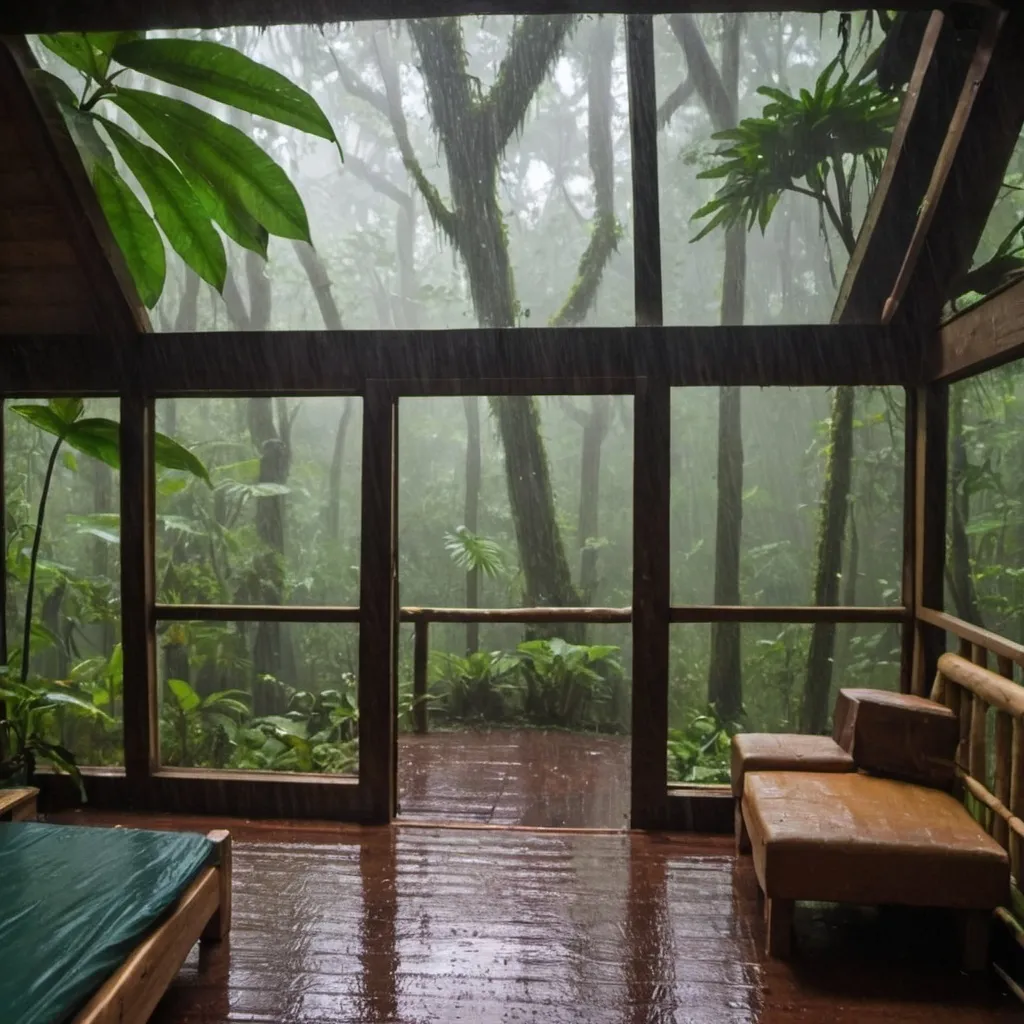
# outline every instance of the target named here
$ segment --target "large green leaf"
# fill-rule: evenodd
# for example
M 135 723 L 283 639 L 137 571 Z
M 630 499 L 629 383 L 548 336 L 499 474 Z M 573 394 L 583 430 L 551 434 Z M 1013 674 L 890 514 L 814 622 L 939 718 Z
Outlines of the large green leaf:
M 46 432 L 58 437 L 63 436 L 68 427 L 67 423 L 48 406 L 40 405 L 16 405 L 11 407 L 11 411 Z
M 238 129 L 180 100 L 133 90 L 119 90 L 114 99 L 175 162 L 188 178 L 190 170 L 200 176 L 227 206 L 237 205 L 273 235 L 310 242 L 307 214 L 299 194 L 283 169 L 251 139 Z
M 179 709 L 186 714 L 197 709 L 200 705 L 201 699 L 194 689 L 185 680 L 175 679 L 167 679 L 167 686 L 177 702 Z
M 114 59 L 124 66 L 230 106 L 301 130 L 336 143 L 336 135 L 324 112 L 311 96 L 284 76 L 234 49 L 212 41 L 163 38 L 123 43 L 114 50 Z
M 83 33 L 62 33 L 58 34 L 39 36 L 39 41 L 48 49 L 73 67 L 94 79 L 102 77 L 96 54 L 87 36 Z
M 56 398 L 49 401 L 48 406 L 57 416 L 67 424 L 71 424 L 80 419 L 84 411 L 84 400 L 78 396 L 70 398 Z
M 206 467 L 199 458 L 186 448 L 166 435 L 157 432 L 154 437 L 155 459 L 157 464 L 166 468 L 188 472 L 201 479 L 208 485 L 212 486 Z
M 99 117 L 125 163 L 135 176 L 151 203 L 156 219 L 171 246 L 196 273 L 219 291 L 223 290 L 227 267 L 223 243 L 208 214 L 185 179 L 173 163 L 155 149 L 140 142 L 114 123 Z
M 92 179 L 98 199 L 125 260 L 140 296 L 148 308 L 153 308 L 159 299 L 165 282 L 166 264 L 163 243 L 155 224 L 131 189 L 115 171 L 102 164 L 98 164 L 93 168 Z
M 65 435 L 65 442 L 74 449 L 95 458 L 116 469 L 120 467 L 119 426 L 115 421 L 103 418 L 80 419 Z

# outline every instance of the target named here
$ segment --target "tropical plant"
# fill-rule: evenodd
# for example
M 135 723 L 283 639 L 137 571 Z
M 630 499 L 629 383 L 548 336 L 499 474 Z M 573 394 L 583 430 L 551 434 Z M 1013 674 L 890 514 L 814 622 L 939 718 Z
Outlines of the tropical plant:
M 98 417 L 84 418 L 85 404 L 81 398 L 52 399 L 46 404 L 14 405 L 10 410 L 55 438 L 49 455 L 38 506 L 31 550 L 25 607 L 20 679 L 23 684 L 28 681 L 33 623 L 33 606 L 37 569 L 48 495 L 58 455 L 64 445 L 97 459 L 115 469 L 120 468 L 120 428 L 116 421 Z M 160 466 L 189 473 L 209 483 L 209 477 L 203 463 L 189 450 L 165 435 L 156 432 L 154 439 L 155 460 Z
M 710 706 L 705 711 L 693 710 L 689 712 L 685 728 L 670 730 L 668 742 L 668 774 L 670 782 L 701 784 L 721 784 L 730 782 L 730 760 L 731 738 L 738 730 L 738 725 L 723 723 L 714 707 Z
M 525 672 L 526 690 L 524 700 L 524 709 L 528 718 L 536 724 L 583 728 L 596 728 L 605 723 L 609 716 L 601 714 L 610 706 L 613 693 L 611 678 L 622 671 L 616 656 L 620 648 L 609 645 L 590 645 L 572 644 L 560 638 L 528 640 L 518 645 L 518 655 Z
M 166 683 L 166 692 L 161 708 L 161 714 L 177 744 L 177 763 L 182 766 L 192 766 L 198 743 L 221 743 L 221 756 L 212 751 L 215 763 L 224 763 L 223 748 L 233 746 L 239 725 L 249 714 L 248 695 L 238 690 L 222 690 L 202 697 L 186 680 L 170 679 Z
M 715 153 L 715 166 L 698 174 L 699 179 L 725 180 L 713 199 L 693 214 L 694 219 L 709 218 L 693 241 L 697 241 L 717 228 L 745 222 L 748 230 L 757 224 L 764 233 L 783 192 L 790 191 L 813 199 L 851 253 L 856 243 L 853 209 L 854 188 L 858 174 L 863 173 L 872 189 L 879 176 L 899 109 L 900 99 L 884 92 L 873 82 L 851 80 L 845 69 L 832 81 L 839 64 L 838 59 L 827 66 L 818 78 L 814 92 L 804 89 L 798 97 L 765 85 L 756 91 L 770 100 L 759 118 L 744 119 L 736 128 L 716 133 L 713 138 L 723 143 Z
M 507 557 L 500 545 L 495 542 L 472 532 L 462 524 L 452 532 L 444 534 L 445 547 L 455 564 L 468 572 L 476 570 L 493 579 L 507 575 L 508 571 Z
M 145 37 L 141 32 L 115 33 L 68 33 L 41 36 L 39 42 L 83 76 L 80 96 L 58 76 L 42 72 L 77 143 L 101 205 L 143 301 L 152 309 L 160 298 L 165 283 L 166 259 L 161 230 L 169 245 L 198 276 L 222 292 L 228 271 L 225 249 L 217 227 L 232 240 L 266 259 L 269 235 L 310 242 L 309 224 L 302 200 L 285 171 L 245 133 L 183 100 L 124 85 L 129 70 L 226 105 L 337 143 L 333 128 L 315 100 L 283 75 L 222 44 L 205 40 Z M 159 148 L 146 144 L 113 120 L 112 106 L 125 115 Z M 118 169 L 115 153 L 137 181 L 153 209 L 149 213 Z
M 82 716 L 102 721 L 110 721 L 109 717 L 92 702 L 66 689 L 9 680 L 6 667 L 0 667 L 0 705 L 4 715 L 0 721 L 0 786 L 28 782 L 35 770 L 36 762 L 41 759 L 58 771 L 71 775 L 84 799 L 84 785 L 74 754 L 63 746 L 48 739 L 54 714 L 69 709 Z
M 517 676 L 521 664 L 517 658 L 502 651 L 474 652 L 464 657 L 441 651 L 431 652 L 432 696 L 438 708 L 448 720 L 457 722 L 478 721 L 496 722 L 504 720 L 511 710 L 517 710 L 522 688 Z

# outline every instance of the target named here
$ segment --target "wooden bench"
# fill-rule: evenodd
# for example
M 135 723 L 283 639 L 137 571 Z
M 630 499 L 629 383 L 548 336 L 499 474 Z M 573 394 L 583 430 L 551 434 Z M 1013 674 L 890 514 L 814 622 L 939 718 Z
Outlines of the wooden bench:
M 738 854 L 750 853 L 750 848 L 741 809 L 746 772 L 767 771 L 852 772 L 856 770 L 853 758 L 830 737 L 798 734 L 741 733 L 733 736 L 731 748 L 731 782 L 735 805 L 735 831 Z
M 750 839 L 758 884 L 765 897 L 769 955 L 783 957 L 790 952 L 794 902 L 800 900 L 876 905 L 892 904 L 949 908 L 964 912 L 964 967 L 974 970 L 985 967 L 991 912 L 1008 899 L 1010 881 L 1008 855 L 951 795 L 936 789 L 855 773 L 759 772 L 746 774 L 741 808 Z

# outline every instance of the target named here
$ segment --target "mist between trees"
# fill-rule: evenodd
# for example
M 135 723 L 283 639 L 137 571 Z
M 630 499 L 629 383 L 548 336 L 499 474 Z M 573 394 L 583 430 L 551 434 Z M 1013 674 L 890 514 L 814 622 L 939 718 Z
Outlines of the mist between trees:
M 626 325 L 633 321 L 632 168 L 622 19 L 554 16 L 222 31 L 205 35 L 280 71 L 317 99 L 338 137 L 345 163 L 332 143 L 155 82 L 146 87 L 193 103 L 242 129 L 287 171 L 306 206 L 314 245 L 272 237 L 267 260 L 230 246 L 223 297 L 174 259 L 153 317 L 156 330 L 393 329 L 535 325 Z M 666 322 L 696 324 L 826 323 L 887 143 L 909 69 L 885 44 L 896 23 L 794 14 L 656 18 L 659 168 Z M 673 394 L 671 594 L 676 604 L 899 605 L 902 548 L 904 405 L 899 389 L 768 389 L 680 389 Z M 402 604 L 429 606 L 629 606 L 632 592 L 632 399 L 625 397 L 404 400 L 400 413 L 400 576 Z M 157 425 L 204 460 L 212 485 L 168 469 L 157 482 L 159 600 L 170 603 L 358 604 L 361 404 L 358 398 L 282 398 L 161 401 Z M 356 766 L 356 626 L 174 623 L 158 626 L 164 763 L 348 772 Z M 838 684 L 898 685 L 898 627 L 721 625 L 672 628 L 670 774 L 685 781 L 721 781 L 723 737 L 736 728 L 822 731 Z M 630 719 L 630 630 L 624 626 L 496 627 L 432 626 L 429 713 L 432 729 L 502 723 L 626 733 Z M 59 463 L 43 540 L 32 673 L 90 695 L 110 720 L 87 721 L 59 712 L 49 726 L 88 763 L 120 759 L 116 472 L 80 455 Z M 961 614 L 1012 628 L 1018 584 L 1005 565 L 1020 511 L 1010 483 L 1016 377 L 1006 370 L 977 416 L 968 397 L 954 429 L 951 588 Z M 834 153 L 800 152 L 767 199 L 722 196 L 735 177 L 700 177 L 736 158 L 743 134 L 712 139 L 775 103 L 774 125 L 799 116 L 785 101 L 828 104 L 837 124 L 870 122 L 872 132 Z M 46 446 L 30 425 L 7 415 L 9 650 L 19 642 L 27 536 L 38 500 Z M 1010 187 L 982 247 L 1003 256 L 1017 198 Z M 411 725 L 411 643 L 402 633 L 400 722 Z M 71 81 L 73 76 L 41 52 L 42 63 Z

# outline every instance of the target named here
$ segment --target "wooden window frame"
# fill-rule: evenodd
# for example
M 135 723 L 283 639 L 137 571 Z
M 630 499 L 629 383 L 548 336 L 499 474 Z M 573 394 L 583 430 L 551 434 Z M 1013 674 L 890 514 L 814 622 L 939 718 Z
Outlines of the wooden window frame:
M 93 774 L 93 802 L 202 813 L 388 821 L 394 813 L 394 705 L 396 634 L 397 410 L 400 397 L 453 394 L 626 393 L 634 394 L 634 593 L 632 611 L 635 650 L 632 826 L 640 828 L 730 826 L 725 794 L 667 785 L 668 633 L 672 621 L 844 621 L 905 623 L 904 682 L 922 693 L 947 619 L 941 619 L 941 579 L 930 559 L 943 548 L 945 407 L 947 381 L 1024 354 L 1019 325 L 1020 291 L 1009 292 L 931 336 L 906 312 L 932 308 L 953 263 L 936 270 L 915 257 L 939 244 L 943 218 L 930 211 L 975 182 L 968 151 L 982 139 L 1005 147 L 1016 110 L 989 117 L 977 96 L 962 94 L 921 214 L 887 242 L 909 252 L 896 281 L 882 281 L 882 295 L 847 281 L 842 294 L 857 296 L 828 326 L 692 328 L 663 326 L 651 12 L 792 9 L 789 4 L 669 0 L 628 6 L 627 45 L 633 161 L 653 173 L 633 176 L 636 328 L 173 334 L 141 334 L 134 306 L 107 299 L 100 305 L 111 322 L 109 334 L 84 337 L 6 337 L 0 347 L 0 396 L 115 395 L 121 400 L 122 622 L 125 657 L 125 770 Z M 154 577 L 153 405 L 162 396 L 359 394 L 364 402 L 360 608 L 204 608 L 198 617 L 264 617 L 284 621 L 359 621 L 360 625 L 360 772 L 358 780 L 161 768 L 157 763 L 156 621 L 197 611 L 157 604 Z M 841 384 L 902 386 L 908 390 L 903 606 L 895 608 L 672 608 L 668 565 L 670 388 L 733 385 L 832 386 Z M 0 14 L 0 32 L 208 26 L 224 18 L 274 24 L 284 8 L 272 0 L 236 0 L 212 6 L 195 0 L 168 0 L 157 8 L 116 0 L 60 0 Z M 431 14 L 430 3 L 392 0 L 385 11 L 362 0 L 298 0 L 288 20 L 314 21 Z M 871 203 L 895 208 L 913 201 L 920 177 L 894 148 L 887 163 L 886 187 Z M 996 34 L 997 49 L 985 64 L 979 95 L 998 92 L 1020 51 L 1017 35 Z M 442 6 L 445 14 L 541 10 L 540 3 L 465 0 Z M 883 323 L 851 324 L 854 308 L 876 310 Z M 914 138 L 916 102 L 905 110 L 904 139 Z M 977 224 L 966 224 L 955 232 L 959 250 L 968 245 Z M 545 14 L 579 9 L 566 0 L 542 5 Z M 623 4 L 593 0 L 588 11 L 621 11 Z M 931 55 L 923 51 L 916 74 L 924 82 Z M 983 326 L 999 311 L 996 342 Z M 934 4 L 905 2 L 895 6 L 920 10 Z M 855 258 L 851 273 L 861 275 L 864 261 Z

